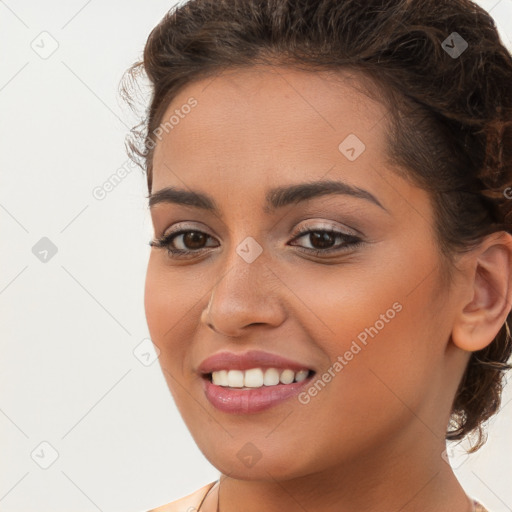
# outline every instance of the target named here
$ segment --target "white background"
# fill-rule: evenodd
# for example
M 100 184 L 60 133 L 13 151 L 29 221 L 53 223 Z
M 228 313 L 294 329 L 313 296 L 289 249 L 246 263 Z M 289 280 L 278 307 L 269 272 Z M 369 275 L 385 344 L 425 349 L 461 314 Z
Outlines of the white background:
M 134 122 L 118 94 L 118 84 L 124 70 L 141 56 L 146 38 L 174 1 L 95 0 L 45 1 L 0 0 L 0 76 L 1 142 L 0 225 L 2 240 L 0 267 L 0 512 L 54 511 L 143 511 L 181 497 L 217 478 L 218 472 L 200 453 L 177 412 L 157 361 L 146 367 L 132 352 L 148 335 L 143 306 L 143 289 L 152 228 L 147 207 L 145 177 L 139 169 L 128 164 L 123 139 Z M 468 494 L 481 499 L 493 512 L 512 511 L 512 404 L 512 389 L 506 389 L 501 413 L 489 424 L 489 442 L 474 456 L 455 455 L 456 472 Z M 483 0 L 479 3 L 494 15 L 506 46 L 512 48 L 512 0 Z M 91 192 L 124 165 L 130 171 L 123 181 L 100 201 Z M 51 240 L 58 252 L 44 264 L 31 251 L 43 236 Z M 50 50 L 52 44 L 59 46 L 47 59 L 35 53 Z M 50 463 L 53 449 L 59 456 L 46 470 L 39 466 Z M 146 353 L 143 344 L 137 353 Z

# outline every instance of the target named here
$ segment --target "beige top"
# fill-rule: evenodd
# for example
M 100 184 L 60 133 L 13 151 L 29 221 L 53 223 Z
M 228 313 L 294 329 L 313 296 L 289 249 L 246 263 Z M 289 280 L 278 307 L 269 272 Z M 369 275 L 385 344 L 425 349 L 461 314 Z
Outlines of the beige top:
M 178 500 L 148 511 L 146 512 L 197 512 L 199 509 L 209 491 L 213 489 L 220 481 L 214 481 L 204 486 L 192 493 Z
M 206 485 L 192 493 L 178 500 L 148 511 L 146 512 L 197 512 L 204 501 L 208 493 L 220 482 L 217 480 Z M 489 512 L 484 506 L 477 501 L 473 500 L 474 507 L 473 512 Z

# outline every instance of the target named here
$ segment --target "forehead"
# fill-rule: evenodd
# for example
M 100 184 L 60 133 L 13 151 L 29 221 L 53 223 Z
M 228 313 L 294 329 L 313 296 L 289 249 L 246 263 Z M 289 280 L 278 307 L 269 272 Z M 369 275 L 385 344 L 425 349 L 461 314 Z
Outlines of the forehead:
M 340 145 L 347 137 L 355 135 L 364 145 L 364 160 L 376 165 L 382 159 L 385 148 L 383 121 L 386 117 L 386 110 L 383 105 L 362 92 L 363 77 L 352 72 L 336 73 L 303 71 L 285 67 L 255 66 L 248 68 L 227 70 L 216 76 L 193 82 L 182 89 L 168 107 L 162 118 L 161 137 L 155 148 L 153 159 L 153 191 L 176 179 L 169 170 L 193 180 L 201 177 L 204 172 L 215 173 L 218 180 L 231 180 L 233 171 L 243 175 L 245 180 L 267 180 L 273 176 L 289 180 L 302 176 L 320 177 L 328 172 L 333 166 L 342 167 L 349 173 L 359 167 L 341 154 Z

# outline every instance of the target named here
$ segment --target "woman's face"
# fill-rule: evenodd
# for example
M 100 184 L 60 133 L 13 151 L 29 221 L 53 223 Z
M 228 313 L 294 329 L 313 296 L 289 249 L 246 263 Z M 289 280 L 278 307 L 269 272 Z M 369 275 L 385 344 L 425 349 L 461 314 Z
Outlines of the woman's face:
M 184 229 L 170 243 L 172 249 L 193 251 L 186 256 L 171 256 L 165 248 L 152 247 L 147 272 L 144 307 L 152 340 L 160 350 L 160 365 L 179 410 L 201 451 L 222 472 L 241 479 L 291 478 L 344 466 L 356 460 L 379 464 L 383 457 L 403 452 L 429 454 L 433 445 L 442 450 L 451 402 L 468 356 L 450 343 L 456 301 L 441 278 L 440 260 L 434 236 L 433 213 L 428 194 L 397 176 L 385 158 L 386 109 L 343 81 L 333 82 L 327 75 L 280 68 L 257 67 L 223 74 L 188 85 L 173 101 L 164 116 L 154 156 L 151 213 L 156 237 Z M 225 359 L 215 368 L 232 370 L 230 386 L 212 384 L 201 372 L 204 359 L 222 352 L 235 354 L 235 361 Z M 268 380 L 286 370 L 310 370 L 306 381 L 247 389 L 235 388 L 242 382 L 257 386 L 266 373 Z M 198 205 L 180 203 L 177 195 L 158 193 L 169 187 L 208 197 Z M 321 185 L 295 194 L 292 188 L 315 182 L 338 184 L 337 190 L 320 193 Z M 267 353 L 263 358 L 240 361 L 236 357 L 255 350 Z M 272 361 L 276 355 L 292 362 Z M 241 369 L 262 369 L 239 373 Z

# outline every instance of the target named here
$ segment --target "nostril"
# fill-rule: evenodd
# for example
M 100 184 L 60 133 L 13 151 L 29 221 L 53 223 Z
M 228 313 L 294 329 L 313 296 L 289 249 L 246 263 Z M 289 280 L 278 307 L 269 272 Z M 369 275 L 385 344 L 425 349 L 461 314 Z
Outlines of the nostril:
M 213 325 L 209 322 L 208 321 L 207 326 L 210 328 L 215 332 L 218 333 L 218 332 Z

